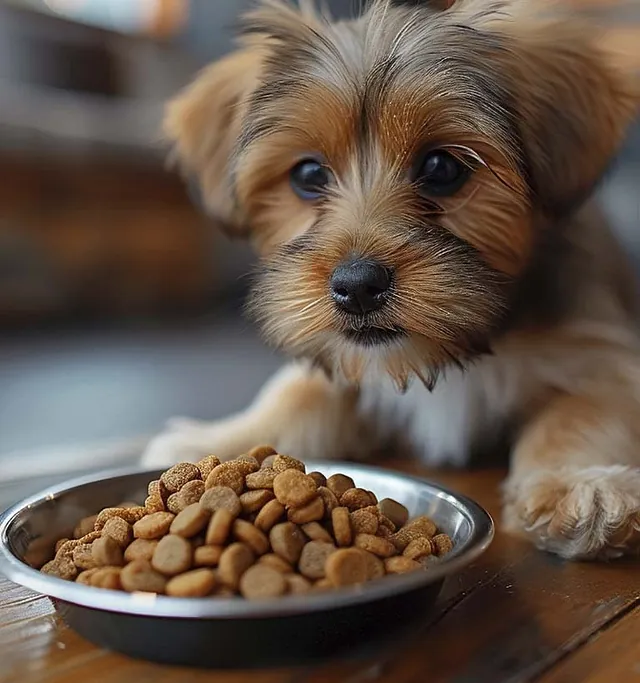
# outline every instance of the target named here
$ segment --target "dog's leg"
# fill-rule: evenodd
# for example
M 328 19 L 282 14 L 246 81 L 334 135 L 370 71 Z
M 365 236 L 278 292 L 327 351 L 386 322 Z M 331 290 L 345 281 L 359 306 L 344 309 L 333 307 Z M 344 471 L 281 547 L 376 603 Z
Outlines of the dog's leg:
M 510 530 L 525 533 L 540 547 L 570 559 L 605 559 L 635 553 L 640 549 L 640 413 L 637 400 L 623 391 L 609 392 L 598 397 L 562 396 L 556 398 L 525 427 L 515 447 L 510 474 L 505 486 L 505 524 Z
M 237 456 L 257 445 L 271 445 L 279 451 L 301 458 L 336 458 L 357 457 L 371 440 L 357 415 L 357 391 L 330 382 L 322 372 L 297 364 L 291 364 L 279 371 L 263 388 L 252 405 L 244 411 L 221 421 L 209 423 L 179 419 L 170 421 L 166 430 L 150 442 L 142 458 L 143 464 L 148 467 L 163 467 L 181 461 L 194 461 L 210 453 L 225 459 Z

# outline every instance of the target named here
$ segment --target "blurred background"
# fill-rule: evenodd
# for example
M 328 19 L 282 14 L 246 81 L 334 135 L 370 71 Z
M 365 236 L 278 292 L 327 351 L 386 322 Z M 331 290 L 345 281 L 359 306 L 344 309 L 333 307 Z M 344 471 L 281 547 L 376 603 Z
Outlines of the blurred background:
M 211 419 L 243 407 L 280 361 L 260 343 L 253 328 L 241 318 L 241 305 L 252 257 L 243 245 L 229 243 L 192 207 L 179 177 L 165 168 L 165 152 L 158 135 L 163 102 L 185 84 L 199 68 L 229 50 L 234 20 L 249 0 L 0 0 L 0 483 L 8 483 L 30 471 L 39 474 L 98 466 L 107 450 L 120 448 L 123 459 L 138 440 L 160 429 L 166 417 L 178 414 Z M 640 132 L 633 133 L 610 180 L 602 190 L 605 207 L 631 255 L 640 265 Z M 328 3 L 338 14 L 349 12 L 354 0 L 334 0 Z

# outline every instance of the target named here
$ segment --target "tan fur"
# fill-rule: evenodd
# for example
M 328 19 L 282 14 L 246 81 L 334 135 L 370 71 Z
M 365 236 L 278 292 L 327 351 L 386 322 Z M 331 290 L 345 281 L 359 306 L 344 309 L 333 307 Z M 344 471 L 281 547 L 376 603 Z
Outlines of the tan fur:
M 513 462 L 505 488 L 505 522 L 510 529 L 527 535 L 541 547 L 570 558 L 608 558 L 639 551 L 640 542 L 640 347 L 636 327 L 637 301 L 632 274 L 606 224 L 588 198 L 638 111 L 640 89 L 630 70 L 622 66 L 595 28 L 543 0 L 461 0 L 412 9 L 377 0 L 361 19 L 337 24 L 305 6 L 302 12 L 271 0 L 250 15 L 252 35 L 237 52 L 208 70 L 169 107 L 166 129 L 185 172 L 198 176 L 208 209 L 236 232 L 248 235 L 262 256 L 264 269 L 253 296 L 253 310 L 269 342 L 324 369 L 325 373 L 302 362 L 287 367 L 269 383 L 247 411 L 217 424 L 178 422 L 152 442 L 144 459 L 151 465 L 196 458 L 209 450 L 230 457 L 262 442 L 304 457 L 363 457 L 395 443 L 406 445 L 427 462 L 460 464 L 508 439 Z M 394 269 L 393 292 L 384 310 L 371 315 L 377 328 L 404 330 L 402 342 L 369 348 L 344 341 L 352 323 L 335 309 L 327 285 L 335 265 L 354 252 Z M 455 196 L 423 199 L 408 178 L 412 163 L 427 148 L 446 149 L 474 169 L 471 178 Z M 336 182 L 321 203 L 305 202 L 292 192 L 288 178 L 291 167 L 313 154 L 332 170 Z M 415 377 L 434 389 L 432 394 L 410 380 Z M 396 396 L 388 385 L 408 392 Z

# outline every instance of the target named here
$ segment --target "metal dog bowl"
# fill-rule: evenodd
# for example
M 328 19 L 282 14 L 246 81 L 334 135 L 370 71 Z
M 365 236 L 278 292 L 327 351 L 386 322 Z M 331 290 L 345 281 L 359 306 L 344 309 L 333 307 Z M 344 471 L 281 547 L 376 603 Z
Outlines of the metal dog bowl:
M 412 516 L 427 514 L 454 540 L 454 551 L 423 571 L 381 579 L 361 588 L 272 599 L 258 602 L 234 598 L 181 599 L 149 594 L 129 594 L 85 586 L 40 573 L 26 563 L 34 549 L 50 546 L 60 537 L 69 537 L 78 520 L 123 500 L 144 500 L 147 483 L 158 476 L 160 472 L 120 471 L 91 475 L 48 489 L 7 510 L 0 518 L 0 571 L 13 581 L 49 597 L 67 624 L 93 643 L 131 656 L 165 663 L 220 668 L 240 668 L 301 665 L 332 657 L 364 655 L 404 636 L 426 620 L 446 577 L 454 574 L 478 557 L 491 543 L 494 528 L 490 516 L 473 501 L 426 481 L 385 470 L 348 463 L 310 462 L 308 468 L 329 475 L 341 472 L 353 478 L 358 486 L 375 492 L 379 498 L 390 497 L 404 503 Z

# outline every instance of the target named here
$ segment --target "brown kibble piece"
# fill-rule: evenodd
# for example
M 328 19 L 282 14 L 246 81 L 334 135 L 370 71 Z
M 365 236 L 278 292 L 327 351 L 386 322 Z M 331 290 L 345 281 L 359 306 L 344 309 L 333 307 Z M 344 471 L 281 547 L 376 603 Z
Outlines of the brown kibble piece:
M 368 572 L 367 561 L 363 551 L 356 548 L 344 548 L 337 550 L 329 555 L 326 560 L 325 568 L 326 578 L 336 587 L 355 585 L 365 582 L 368 577 Z
M 329 532 L 320 524 L 316 521 L 315 521 L 302 525 L 302 529 L 306 536 L 311 540 L 315 540 L 333 543 L 334 540 Z
M 317 591 L 321 591 L 330 590 L 334 588 L 334 587 L 328 579 L 324 578 L 314 582 L 312 590 Z
M 175 597 L 204 597 L 210 594 L 213 590 L 216 584 L 216 578 L 214 572 L 208 569 L 196 569 L 176 576 L 169 580 L 166 585 L 166 594 Z
M 229 487 L 223 486 L 216 486 L 208 488 L 200 499 L 200 504 L 204 509 L 208 510 L 212 513 L 222 508 L 227 510 L 235 517 L 240 515 L 242 508 L 239 498 L 235 491 Z
M 400 528 L 406 524 L 409 517 L 409 512 L 405 506 L 390 498 L 385 498 L 378 503 L 378 507 L 381 513 L 393 523 L 396 528 Z
M 157 539 L 167 534 L 172 523 L 176 516 L 171 513 L 167 512 L 156 512 L 146 516 L 134 524 L 133 529 L 134 538 L 153 539 Z
M 166 471 L 161 475 L 160 480 L 164 485 L 169 493 L 174 493 L 180 490 L 186 483 L 195 479 L 200 479 L 201 475 L 199 469 L 194 463 L 183 462 L 175 465 Z
M 248 454 L 244 454 L 231 461 L 229 461 L 225 464 L 235 469 L 245 477 L 251 473 L 255 472 L 260 468 L 260 464 L 256 458 Z
M 319 487 L 317 493 L 323 500 L 325 511 L 325 519 L 330 519 L 332 511 L 337 507 L 339 507 L 339 502 L 337 498 L 329 488 L 325 487 Z
M 150 495 L 145 499 L 144 506 L 147 514 L 158 512 L 166 511 L 166 506 L 163 500 L 158 496 L 154 495 Z
M 324 504 L 322 499 L 318 496 L 302 507 L 289 509 L 288 514 L 288 520 L 300 525 L 305 524 L 323 519 L 324 515 Z
M 188 482 L 177 492 L 170 495 L 166 503 L 166 508 L 174 514 L 178 514 L 189 506 L 199 501 L 205 490 L 205 483 L 197 478 Z
M 376 504 L 375 498 L 366 490 L 358 488 L 351 488 L 344 492 L 340 498 L 340 506 L 348 508 L 350 512 L 371 506 Z
M 278 597 L 285 594 L 289 586 L 282 573 L 264 564 L 258 564 L 249 568 L 240 578 L 239 587 L 241 594 L 248 599 L 262 599 Z
M 221 464 L 219 458 L 213 455 L 206 456 L 196 463 L 196 466 L 200 472 L 200 476 L 203 482 L 207 479 L 208 476 L 214 468 Z
M 223 546 L 217 545 L 202 545 L 204 546 L 197 547 L 194 552 L 194 566 L 199 567 L 205 567 L 218 566 L 220 558 L 224 549 Z
M 392 533 L 396 532 L 396 525 L 387 517 L 380 513 L 379 522 L 380 526 L 383 527 Z
M 426 516 L 419 516 L 407 523 L 401 530 L 420 531 L 424 537 L 432 537 L 436 534 L 437 528 L 433 520 Z
M 131 525 L 123 519 L 118 517 L 115 517 L 108 520 L 105 524 L 102 531 L 103 536 L 109 536 L 123 549 L 127 547 L 133 540 L 133 533 Z
M 73 580 L 78 576 L 78 571 L 69 554 L 69 556 L 56 557 L 55 559 L 45 564 L 40 570 L 42 573 L 53 575 L 66 580 Z
M 225 543 L 231 531 L 234 521 L 236 518 L 228 508 L 219 508 L 213 513 L 206 532 L 205 541 L 206 545 L 221 545 Z
M 90 582 L 91 576 L 99 570 L 99 568 L 94 568 L 85 570 L 78 574 L 75 580 L 78 583 L 89 586 Z
M 273 552 L 287 561 L 292 564 L 296 564 L 300 557 L 303 549 L 307 541 L 304 535 L 298 526 L 290 522 L 284 522 L 273 527 L 270 532 L 269 538 Z
M 327 487 L 336 497 L 339 501 L 346 491 L 355 487 L 354 481 L 348 476 L 341 474 L 334 474 L 327 479 Z
M 396 548 L 392 542 L 383 538 L 369 534 L 359 534 L 355 536 L 355 546 L 363 550 L 370 552 L 379 557 L 386 558 L 396 554 Z
M 67 542 L 68 543 L 70 539 L 64 538 L 57 540 L 54 549 L 55 556 L 59 553 L 63 546 L 65 546 Z M 75 539 L 78 540 L 80 539 Z
M 207 478 L 205 485 L 206 490 L 223 487 L 230 489 L 238 496 L 244 491 L 244 479 L 245 475 L 233 467 L 228 466 L 232 463 L 227 462 L 215 467 L 211 472 Z
M 422 565 L 416 561 L 403 556 L 388 557 L 384 561 L 385 569 L 388 574 L 402 574 L 411 572 L 420 569 Z
M 379 522 L 377 517 L 366 509 L 362 509 L 356 510 L 350 514 L 350 518 L 353 530 L 355 534 L 361 533 L 376 534 L 379 526 Z
M 96 567 L 111 566 L 120 566 L 124 564 L 123 551 L 119 545 L 112 537 L 104 535 L 100 538 L 95 540 L 92 545 L 92 556 Z
M 200 504 L 196 502 L 187 507 L 174 518 L 169 530 L 171 534 L 176 534 L 185 538 L 191 538 L 201 532 L 207 525 L 211 516 L 211 512 L 203 508 Z
M 253 448 L 246 454 L 254 458 L 261 464 L 268 457 L 277 455 L 277 451 L 271 446 L 266 445 L 264 446 L 257 446 Z
M 242 543 L 233 543 L 224 550 L 221 556 L 218 567 L 218 577 L 221 582 L 232 589 L 237 590 L 242 576 L 247 569 L 253 565 L 255 557 L 253 553 L 249 547 Z
M 96 564 L 93 556 L 91 544 L 82 544 L 74 547 L 72 554 L 72 560 L 78 569 L 87 570 L 95 568 Z
M 327 480 L 325 476 L 321 472 L 315 471 L 308 473 L 310 477 L 314 479 L 318 488 L 322 487 L 326 487 Z
M 190 543 L 185 539 L 180 536 L 174 535 L 168 535 L 160 540 L 154 552 L 151 564 L 154 569 L 164 575 L 173 576 L 185 572 L 191 568 L 193 556 L 193 549 Z
M 153 480 L 148 484 L 147 492 L 149 496 L 156 496 L 160 497 L 163 501 L 167 500 L 170 494 L 163 482 L 160 480 Z
M 260 564 L 264 564 L 284 574 L 292 573 L 294 570 L 290 563 L 289 563 L 281 557 L 273 553 L 269 553 L 260 557 L 258 561 Z
M 274 457 L 272 468 L 279 473 L 289 469 L 294 469 L 304 473 L 306 472 L 306 468 L 303 462 L 289 456 L 279 454 Z
M 247 491 L 240 496 L 240 501 L 244 515 L 257 512 L 265 505 L 275 497 L 272 491 L 265 489 L 259 489 L 257 490 Z
M 134 524 L 148 514 L 147 510 L 143 507 L 137 507 L 135 508 L 107 508 L 103 510 L 98 514 L 94 527 L 96 531 L 101 531 L 108 519 L 115 517 L 119 517 L 131 524 Z
M 265 533 L 268 533 L 274 525 L 280 521 L 286 512 L 285 508 L 278 500 L 270 500 L 259 512 L 254 522 L 256 527 Z
M 288 588 L 288 592 L 293 595 L 300 594 L 304 594 L 310 592 L 312 588 L 312 583 L 300 575 L 291 573 L 284 575 Z
M 301 554 L 299 564 L 299 570 L 306 578 L 313 579 L 320 579 L 325 577 L 325 566 L 327 559 L 332 553 L 336 552 L 335 545 L 319 541 L 311 541 L 304 546 Z
M 277 475 L 274 481 L 274 493 L 279 502 L 288 507 L 302 507 L 312 500 L 317 494 L 317 487 L 315 482 L 312 478 L 300 471 L 295 469 L 287 469 Z
M 267 456 L 262 462 L 261 465 L 261 469 L 270 468 L 272 468 L 274 462 L 277 454 Z
M 136 560 L 145 560 L 150 562 L 158 542 L 157 540 L 143 539 L 136 539 L 124 550 L 124 556 L 125 562 L 132 562 Z
M 153 569 L 150 563 L 144 560 L 136 560 L 126 565 L 120 572 L 120 581 L 123 589 L 128 592 L 148 592 L 161 594 L 165 592 L 166 581 L 165 577 L 161 574 Z
M 94 525 L 98 515 L 94 515 L 83 518 L 74 529 L 73 536 L 74 539 L 79 539 L 91 532 L 94 531 Z
M 132 508 L 139 507 L 139 504 L 133 501 L 122 501 L 118 506 L 118 507 L 123 508 Z
M 432 540 L 424 537 L 413 539 L 404 550 L 403 555 L 412 560 L 418 560 L 424 557 L 427 557 L 433 554 Z
M 251 490 L 256 489 L 273 489 L 274 480 L 278 473 L 272 468 L 265 468 L 263 467 L 257 471 L 246 476 L 245 481 L 246 487 Z
M 89 578 L 89 585 L 99 588 L 115 590 L 121 590 L 122 586 L 120 577 L 122 571 L 120 567 L 113 567 L 101 567 L 96 569 Z
M 381 578 L 385 575 L 385 569 L 383 561 L 379 558 L 371 553 L 363 550 L 367 566 L 367 572 L 368 580 L 375 580 Z
M 239 541 L 244 543 L 251 548 L 256 555 L 262 555 L 268 552 L 269 548 L 269 541 L 265 534 L 248 521 L 237 519 L 234 523 L 232 529 L 233 536 Z
M 449 536 L 445 534 L 437 534 L 431 539 L 433 555 L 440 557 L 450 552 L 453 548 L 453 544 Z
M 341 547 L 346 547 L 352 545 L 353 534 L 351 524 L 350 513 L 346 507 L 335 507 L 331 514 L 333 533 L 337 545 Z

